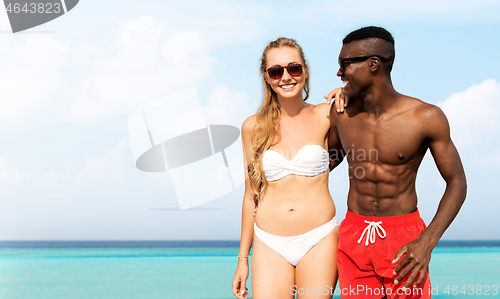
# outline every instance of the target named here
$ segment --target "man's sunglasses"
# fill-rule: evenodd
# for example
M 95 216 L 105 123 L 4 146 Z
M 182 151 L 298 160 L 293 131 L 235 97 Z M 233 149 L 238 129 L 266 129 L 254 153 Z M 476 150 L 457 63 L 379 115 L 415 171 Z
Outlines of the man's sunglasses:
M 291 63 L 284 67 L 283 67 L 279 65 L 275 65 L 270 67 L 271 68 L 266 69 L 266 71 L 271 79 L 279 79 L 283 76 L 284 72 L 284 69 L 286 69 L 289 75 L 292 76 L 300 76 L 302 73 L 303 69 L 303 65 L 298 63 Z
M 376 57 L 382 61 L 384 62 L 388 60 L 387 59 L 379 55 L 364 55 L 362 56 L 349 57 L 345 58 L 339 59 L 340 71 L 341 69 L 342 73 L 344 72 L 346 67 L 352 62 L 357 62 L 364 61 L 372 57 Z

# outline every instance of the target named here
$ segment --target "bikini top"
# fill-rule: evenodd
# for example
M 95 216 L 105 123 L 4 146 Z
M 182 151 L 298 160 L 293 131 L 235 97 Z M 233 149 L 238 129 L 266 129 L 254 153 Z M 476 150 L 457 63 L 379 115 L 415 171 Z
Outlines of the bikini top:
M 306 145 L 300 149 L 292 160 L 288 160 L 281 154 L 273 150 L 269 150 L 265 151 L 262 160 L 262 165 L 268 182 L 278 180 L 290 174 L 306 176 L 314 176 L 322 173 L 328 171 L 330 162 L 329 161 L 329 153 L 320 145 Z

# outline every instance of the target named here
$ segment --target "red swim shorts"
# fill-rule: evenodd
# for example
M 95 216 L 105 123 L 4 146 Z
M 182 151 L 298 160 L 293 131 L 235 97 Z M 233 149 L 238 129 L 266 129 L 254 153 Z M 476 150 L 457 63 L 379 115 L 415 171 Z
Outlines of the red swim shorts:
M 423 282 L 416 288 L 411 287 L 405 290 L 401 289 L 410 274 L 395 286 L 394 281 L 397 275 L 392 275 L 397 264 L 391 263 L 395 256 L 402 246 L 414 240 L 427 228 L 417 211 L 410 214 L 401 216 L 381 217 L 363 216 L 347 211 L 346 217 L 342 222 L 339 229 L 339 239 L 337 260 L 339 273 L 339 287 L 341 298 L 374 298 L 379 299 L 387 295 L 387 298 L 405 299 L 410 298 L 431 298 L 431 287 L 428 270 Z

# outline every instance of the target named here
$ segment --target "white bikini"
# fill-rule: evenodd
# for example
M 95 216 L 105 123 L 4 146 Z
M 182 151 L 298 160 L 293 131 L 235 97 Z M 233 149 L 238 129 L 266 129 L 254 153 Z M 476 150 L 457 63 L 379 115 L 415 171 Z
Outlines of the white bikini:
M 262 165 L 268 182 L 278 180 L 290 174 L 306 176 L 314 176 L 329 170 L 329 153 L 320 145 L 306 145 L 300 149 L 292 160 L 288 160 L 281 154 L 273 150 L 268 150 L 263 154 Z
M 278 180 L 290 174 L 306 176 L 315 176 L 329 170 L 329 153 L 320 145 L 307 145 L 300 149 L 292 160 L 287 160 L 284 156 L 273 150 L 268 150 L 263 154 L 262 164 L 268 182 Z M 312 230 L 300 235 L 294 236 L 277 236 L 263 231 L 254 223 L 254 231 L 256 236 L 269 247 L 279 254 L 295 267 L 306 253 L 323 238 L 339 225 L 335 216 L 330 221 Z

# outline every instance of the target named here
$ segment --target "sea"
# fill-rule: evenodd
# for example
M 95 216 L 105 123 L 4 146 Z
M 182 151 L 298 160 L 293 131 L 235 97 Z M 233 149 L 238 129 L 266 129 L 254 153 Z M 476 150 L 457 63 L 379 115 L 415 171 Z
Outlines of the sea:
M 0 299 L 7 299 L 161 299 L 165 298 L 180 299 L 186 298 L 201 299 L 225 299 L 236 298 L 232 295 L 231 284 L 236 267 L 239 248 L 239 241 L 0 241 Z M 433 298 L 500 298 L 500 241 L 441 241 L 433 251 L 430 266 Z M 340 289 L 336 288 L 334 298 L 339 298 Z M 248 281 L 251 295 L 250 277 Z

